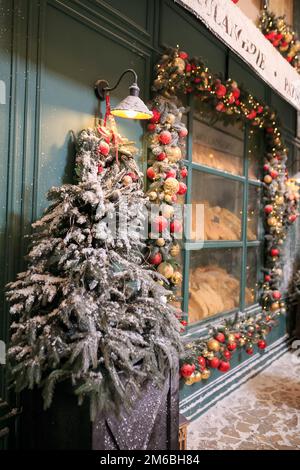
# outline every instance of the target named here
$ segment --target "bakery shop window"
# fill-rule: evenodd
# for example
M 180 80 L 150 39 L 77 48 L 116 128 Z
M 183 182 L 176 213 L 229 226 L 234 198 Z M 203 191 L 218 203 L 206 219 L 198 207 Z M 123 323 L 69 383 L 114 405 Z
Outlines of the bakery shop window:
M 262 188 L 260 180 L 260 170 L 263 159 L 263 137 L 259 130 L 254 133 L 249 126 L 239 123 L 231 124 L 218 121 L 206 110 L 200 108 L 194 109 L 192 102 L 188 116 L 189 138 L 186 164 L 189 169 L 189 190 L 186 197 L 186 202 L 192 209 L 187 220 L 189 230 L 186 236 L 184 255 L 183 309 L 188 312 L 190 326 L 215 315 L 224 315 L 229 312 L 240 311 L 254 306 L 258 301 L 258 287 L 260 280 L 260 275 L 263 233 L 261 219 L 261 204 Z M 202 209 L 203 229 L 199 240 L 198 227 L 199 205 Z

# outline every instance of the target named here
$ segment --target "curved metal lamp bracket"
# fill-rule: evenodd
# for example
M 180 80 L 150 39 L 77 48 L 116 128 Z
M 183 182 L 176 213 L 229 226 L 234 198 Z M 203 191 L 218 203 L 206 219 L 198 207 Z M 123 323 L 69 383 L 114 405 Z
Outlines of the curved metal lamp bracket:
M 130 94 L 134 96 L 138 96 L 139 90 L 139 89 L 137 85 L 137 77 L 138 79 L 136 72 L 132 69 L 126 69 L 121 75 L 117 82 L 113 87 L 109 87 L 109 83 L 105 80 L 100 79 L 96 82 L 94 87 L 96 96 L 99 100 L 104 101 L 105 99 L 105 95 L 109 92 L 115 90 L 118 86 L 125 74 L 130 73 L 132 74 L 134 78 L 134 82 L 130 88 Z

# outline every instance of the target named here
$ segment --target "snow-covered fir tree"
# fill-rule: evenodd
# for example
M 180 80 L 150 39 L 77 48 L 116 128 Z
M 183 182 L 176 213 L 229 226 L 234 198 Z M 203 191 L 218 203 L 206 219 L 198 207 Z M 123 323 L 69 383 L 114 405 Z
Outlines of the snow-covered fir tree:
M 17 391 L 37 386 L 42 388 L 45 408 L 50 407 L 56 382 L 70 380 L 80 404 L 86 395 L 90 398 L 92 420 L 98 411 L 109 409 L 117 411 L 121 403 L 128 406 L 146 379 L 162 383 L 167 369 L 175 366 L 180 349 L 179 326 L 175 309 L 166 301 L 169 293 L 162 287 L 161 276 L 144 261 L 143 254 L 145 248 L 141 233 L 143 229 L 147 203 L 142 186 L 142 176 L 134 159 L 134 148 L 130 142 L 119 137 L 119 143 L 105 128 L 82 130 L 77 143 L 76 171 L 79 183 L 50 188 L 48 198 L 52 202 L 42 218 L 33 224 L 32 243 L 28 257 L 28 271 L 19 274 L 17 281 L 9 284 L 7 295 L 13 317 L 11 341 L 8 356 L 13 384 Z M 118 223 L 119 233 L 114 233 L 114 215 Z M 127 224 L 123 224 L 124 212 L 127 216 Z

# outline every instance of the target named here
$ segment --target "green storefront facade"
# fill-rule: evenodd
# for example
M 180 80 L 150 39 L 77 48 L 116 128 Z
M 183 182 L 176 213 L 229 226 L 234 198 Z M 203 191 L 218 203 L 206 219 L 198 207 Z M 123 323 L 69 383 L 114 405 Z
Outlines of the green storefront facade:
M 154 65 L 164 48 L 178 46 L 192 55 L 201 56 L 211 70 L 242 83 L 253 95 L 276 109 L 281 120 L 282 130 L 289 153 L 289 170 L 292 175 L 299 169 L 300 161 L 296 111 L 260 79 L 237 56 L 218 40 L 195 18 L 171 0 L 0 0 L 0 82 L 6 96 L 0 104 L 1 185 L 0 202 L 0 282 L 1 290 L 0 339 L 7 343 L 9 320 L 8 311 L 4 296 L 4 285 L 23 269 L 27 243 L 25 236 L 30 233 L 30 224 L 40 216 L 47 203 L 45 195 L 49 187 L 72 181 L 74 162 L 74 137 L 81 129 L 95 125 L 98 109 L 98 104 L 93 91 L 94 82 L 101 77 L 113 84 L 125 68 L 134 68 L 138 74 L 142 97 L 146 100 L 150 97 Z M 247 302 L 248 265 L 257 284 L 261 277 L 263 231 L 260 220 L 259 199 L 260 183 L 249 175 L 249 130 L 247 126 L 239 137 L 238 149 L 241 171 L 236 175 L 230 175 L 220 169 L 212 169 L 192 159 L 196 132 L 200 132 L 192 96 L 188 104 L 191 109 L 187 118 L 189 133 L 186 165 L 189 169 L 187 203 L 198 197 L 196 188 L 206 185 L 210 187 L 227 186 L 233 193 L 233 198 L 239 205 L 243 235 L 239 241 L 207 241 L 204 245 L 205 256 L 230 260 L 235 275 L 240 281 L 240 300 L 235 310 L 247 311 L 260 310 L 254 291 L 253 303 Z M 231 372 L 225 377 L 216 372 L 207 384 L 199 384 L 181 389 L 181 411 L 192 420 L 227 393 L 281 354 L 288 347 L 286 318 L 281 318 L 279 327 L 272 331 L 268 349 L 262 356 L 255 355 L 250 358 L 243 352 L 233 358 Z M 200 251 L 196 244 L 186 244 L 183 256 L 183 309 L 189 311 L 189 274 L 195 264 Z M 147 159 L 142 126 L 137 122 L 119 121 L 119 130 L 136 142 L 140 150 L 139 165 L 145 170 Z M 230 311 L 191 324 L 186 331 L 186 340 L 206 334 L 208 325 L 235 314 Z M 246 209 L 250 203 L 255 210 L 257 236 L 254 241 L 247 238 L 248 213 Z M 5 369 L 1 364 L 0 387 L 0 399 L 13 405 L 7 389 Z M 117 102 L 127 94 L 127 84 L 125 79 L 112 97 L 112 103 Z M 288 247 L 288 258 L 294 259 L 296 247 L 296 234 Z M 256 142 L 257 162 L 263 161 L 263 142 Z M 9 421 L 11 444 L 15 441 L 16 426 Z M 236 139 L 236 133 L 228 131 L 227 140 Z M 1 443 L 7 447 L 7 436 Z

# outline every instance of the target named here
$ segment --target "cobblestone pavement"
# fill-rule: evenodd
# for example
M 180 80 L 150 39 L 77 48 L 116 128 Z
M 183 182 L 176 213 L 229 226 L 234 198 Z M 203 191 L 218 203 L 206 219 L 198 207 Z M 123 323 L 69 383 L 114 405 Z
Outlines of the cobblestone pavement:
M 226 449 L 239 450 L 254 449 L 300 450 L 300 359 L 290 352 L 287 352 L 258 375 L 227 396 L 189 425 L 188 440 L 188 449 L 203 450 L 221 450 Z

